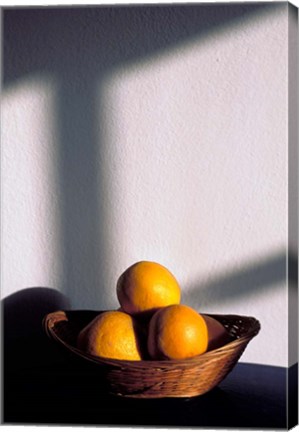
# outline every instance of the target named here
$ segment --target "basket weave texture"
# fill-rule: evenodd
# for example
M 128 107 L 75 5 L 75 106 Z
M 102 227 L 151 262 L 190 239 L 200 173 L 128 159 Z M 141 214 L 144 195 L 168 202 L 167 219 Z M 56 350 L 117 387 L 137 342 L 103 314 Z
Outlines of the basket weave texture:
M 144 398 L 179 397 L 191 397 L 204 394 L 219 384 L 233 368 L 252 338 L 257 335 L 260 329 L 260 324 L 258 320 L 252 317 L 233 315 L 209 315 L 224 325 L 231 338 L 230 342 L 219 348 L 185 360 L 165 360 L 161 361 L 153 360 L 129 361 L 109 359 L 90 355 L 76 348 L 77 336 L 81 329 L 102 311 L 79 311 L 57 311 L 49 314 L 44 318 L 43 325 L 48 336 L 69 351 L 78 356 L 99 366 L 99 380 L 108 387 L 108 391 L 113 394 L 125 397 Z

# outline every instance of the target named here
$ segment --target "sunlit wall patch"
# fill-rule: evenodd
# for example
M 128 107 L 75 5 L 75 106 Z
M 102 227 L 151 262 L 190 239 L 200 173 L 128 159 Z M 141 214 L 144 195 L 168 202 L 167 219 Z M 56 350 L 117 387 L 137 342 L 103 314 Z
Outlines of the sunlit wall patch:
M 59 247 L 59 230 L 57 226 L 59 211 L 59 189 L 56 172 L 56 141 L 54 119 L 57 90 L 55 80 L 50 78 L 38 75 L 25 79 L 21 79 L 3 91 L 2 98 L 1 136 L 2 148 L 3 240 L 3 296 L 8 295 L 24 287 L 37 286 L 60 286 L 61 261 L 57 259 L 57 251 Z

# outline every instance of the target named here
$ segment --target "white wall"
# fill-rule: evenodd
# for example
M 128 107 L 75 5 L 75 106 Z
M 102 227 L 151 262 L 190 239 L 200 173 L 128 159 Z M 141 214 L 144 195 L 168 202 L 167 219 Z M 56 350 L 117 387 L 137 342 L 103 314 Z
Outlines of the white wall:
M 4 12 L 4 81 L 2 110 L 3 234 L 2 298 L 29 287 L 51 287 L 67 295 L 73 308 L 117 308 L 115 285 L 119 274 L 133 262 L 143 259 L 155 260 L 169 267 L 181 283 L 184 302 L 204 312 L 250 314 L 260 319 L 262 330 L 243 355 L 242 361 L 287 366 L 287 296 L 285 276 L 285 261 L 287 242 L 287 204 L 288 132 L 287 89 L 288 21 L 287 4 L 265 5 L 225 5 L 155 8 L 18 10 Z

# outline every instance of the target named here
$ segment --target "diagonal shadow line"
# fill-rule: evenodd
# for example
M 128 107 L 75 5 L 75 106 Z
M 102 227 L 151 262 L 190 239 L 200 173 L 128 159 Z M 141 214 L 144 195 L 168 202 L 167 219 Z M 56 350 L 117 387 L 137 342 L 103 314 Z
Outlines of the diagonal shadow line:
M 286 2 L 256 3 L 249 4 L 244 3 L 200 4 L 147 5 L 84 7 L 66 7 L 28 8 L 7 7 L 3 8 L 3 82 L 4 90 L 18 79 L 37 73 L 51 73 L 64 76 L 67 70 L 83 70 L 94 66 L 94 77 L 104 64 L 107 73 L 116 67 L 122 67 L 135 61 L 156 57 L 193 40 L 202 39 L 211 35 L 219 36 L 226 31 L 230 31 L 231 27 L 264 16 L 286 6 Z
M 252 4 L 192 5 L 119 7 L 25 8 L 4 8 L 4 90 L 22 78 L 39 74 L 53 75 L 59 82 L 59 94 L 56 111 L 58 135 L 59 136 L 57 170 L 61 196 L 60 223 L 61 249 L 58 255 L 64 264 L 65 291 L 76 302 L 82 301 L 82 292 L 88 291 L 92 305 L 103 297 L 104 289 L 110 290 L 103 274 L 105 266 L 109 264 L 108 242 L 110 235 L 109 216 L 110 208 L 102 204 L 108 191 L 99 191 L 98 186 L 105 183 L 102 168 L 94 162 L 99 159 L 105 161 L 103 137 L 98 134 L 99 129 L 95 112 L 102 95 L 95 90 L 101 88 L 106 77 L 113 69 L 163 54 L 187 42 L 194 40 L 202 40 L 210 35 L 220 36 L 234 24 L 239 24 L 276 10 L 285 3 L 273 4 L 266 3 Z M 228 289 L 236 283 L 237 278 L 226 282 Z M 245 282 L 246 271 L 240 282 Z
M 201 285 L 195 284 L 186 287 L 185 299 L 190 303 L 198 301 L 211 308 L 214 302 L 220 302 L 227 301 L 231 302 L 240 300 L 245 301 L 251 296 L 255 296 L 270 288 L 272 293 L 274 289 L 281 289 L 281 283 L 285 281 L 285 289 L 287 292 L 287 288 L 296 290 L 297 286 L 298 276 L 297 272 L 298 266 L 297 256 L 289 254 L 288 259 L 288 267 L 286 253 L 282 252 L 275 255 L 268 256 L 264 260 L 254 262 L 248 265 L 223 274 L 219 274 L 211 281 Z

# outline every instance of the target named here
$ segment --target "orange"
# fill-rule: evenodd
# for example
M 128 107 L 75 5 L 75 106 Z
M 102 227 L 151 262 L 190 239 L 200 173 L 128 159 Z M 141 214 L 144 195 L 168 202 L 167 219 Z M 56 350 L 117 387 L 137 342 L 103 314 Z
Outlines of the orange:
M 207 315 L 201 314 L 204 319 L 207 325 L 208 331 L 208 351 L 219 348 L 220 347 L 224 345 L 230 341 L 230 338 L 228 333 L 224 326 L 218 321 L 212 317 Z
M 123 360 L 141 360 L 140 349 L 136 324 L 134 318 L 124 312 L 116 311 L 108 311 L 100 314 L 84 328 L 80 332 L 78 337 L 77 344 L 78 348 L 90 354 L 102 357 Z
M 179 284 L 171 272 L 165 267 L 158 263 L 147 261 L 140 261 L 129 267 L 119 278 L 117 282 L 117 296 L 122 309 L 126 312 L 132 314 L 143 312 L 151 312 L 158 308 L 180 303 L 181 292 Z
M 148 340 L 148 351 L 151 358 L 156 359 L 174 359 L 172 360 L 184 359 L 204 353 L 208 348 L 208 328 L 205 319 L 199 313 L 189 306 L 183 305 L 173 305 L 159 309 L 152 317 L 149 325 Z

